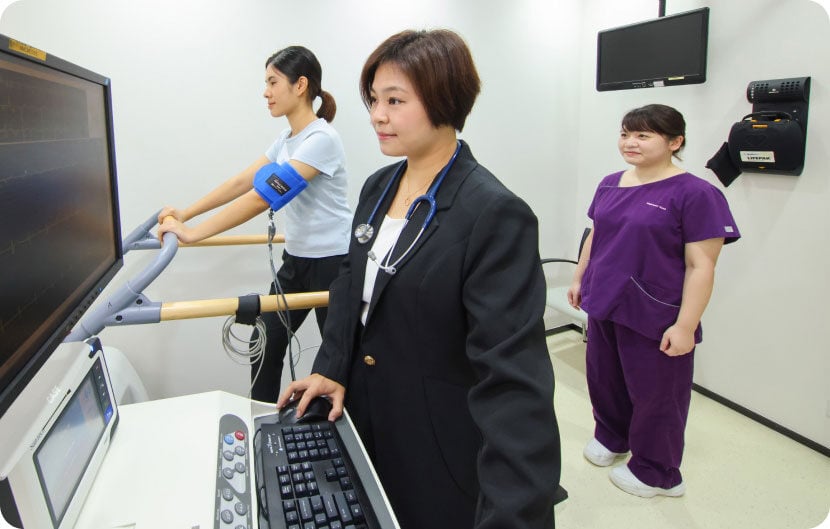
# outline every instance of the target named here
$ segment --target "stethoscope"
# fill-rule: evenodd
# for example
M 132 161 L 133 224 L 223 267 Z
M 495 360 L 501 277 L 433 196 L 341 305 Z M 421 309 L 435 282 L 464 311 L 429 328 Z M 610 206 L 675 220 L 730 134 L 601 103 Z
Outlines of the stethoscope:
M 461 142 L 457 140 L 457 146 L 451 158 L 425 194 L 414 199 L 408 210 L 403 223 L 399 230 L 394 243 L 385 258 L 385 262 L 378 262 L 376 255 L 371 251 L 366 255 L 377 264 L 380 269 L 392 275 L 396 273 L 396 267 L 410 252 L 422 235 L 437 212 L 436 194 L 446 175 L 453 165 L 461 148 Z M 390 264 L 389 261 L 401 234 L 417 208 L 423 202 L 428 202 L 429 210 L 416 237 L 403 254 Z M 373 225 L 377 212 L 395 183 L 401 176 L 406 166 L 406 159 L 399 166 L 393 176 L 388 183 L 366 222 L 358 225 L 354 231 L 354 236 L 360 244 L 366 244 L 373 238 L 375 230 Z

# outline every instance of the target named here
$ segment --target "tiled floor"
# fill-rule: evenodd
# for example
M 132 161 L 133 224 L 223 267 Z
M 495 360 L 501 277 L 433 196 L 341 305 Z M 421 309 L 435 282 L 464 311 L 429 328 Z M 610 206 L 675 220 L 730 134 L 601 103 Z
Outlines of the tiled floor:
M 556 377 L 555 405 L 561 433 L 563 466 L 561 483 L 569 491 L 569 498 L 556 507 L 556 526 L 561 529 L 611 529 L 616 528 L 649 529 L 804 529 L 830 526 L 830 459 L 755 422 L 693 391 L 682 468 L 687 491 L 684 497 L 643 499 L 621 492 L 608 480 L 608 469 L 593 466 L 582 457 L 582 449 L 593 433 L 593 422 L 585 379 L 584 345 L 580 335 L 574 332 L 566 332 L 547 338 Z

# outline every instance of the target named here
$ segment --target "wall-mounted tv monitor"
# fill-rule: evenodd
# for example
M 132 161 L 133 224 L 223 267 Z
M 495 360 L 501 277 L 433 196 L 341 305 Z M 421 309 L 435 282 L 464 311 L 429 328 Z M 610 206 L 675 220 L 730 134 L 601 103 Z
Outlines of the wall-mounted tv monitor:
M 706 78 L 709 7 L 698 9 L 630 25 L 599 31 L 597 42 L 597 64 L 596 87 L 598 91 L 605 91 L 703 83 Z
M 13 39 L 0 35 L 0 294 L 0 417 L 123 264 L 116 181 L 110 80 Z

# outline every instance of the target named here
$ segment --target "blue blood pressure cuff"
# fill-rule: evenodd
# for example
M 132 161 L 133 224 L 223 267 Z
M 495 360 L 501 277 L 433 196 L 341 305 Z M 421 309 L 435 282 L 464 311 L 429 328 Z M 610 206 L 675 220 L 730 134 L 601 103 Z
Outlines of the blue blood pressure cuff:
M 283 164 L 271 163 L 264 166 L 258 170 L 254 178 L 253 186 L 255 190 L 270 206 L 275 211 L 286 205 L 308 185 L 306 181 L 288 162 Z

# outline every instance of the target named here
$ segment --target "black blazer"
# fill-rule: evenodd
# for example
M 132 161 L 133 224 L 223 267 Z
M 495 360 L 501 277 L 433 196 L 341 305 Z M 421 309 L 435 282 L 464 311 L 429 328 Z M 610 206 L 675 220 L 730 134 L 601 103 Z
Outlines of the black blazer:
M 393 276 L 379 270 L 365 327 L 359 321 L 367 255 L 372 243 L 360 244 L 353 237 L 339 276 L 333 283 L 323 341 L 312 370 L 346 386 L 346 406 L 367 448 L 403 529 L 496 528 L 548 529 L 554 527 L 553 499 L 561 468 L 558 428 L 553 408 L 554 379 L 544 334 L 545 285 L 538 252 L 538 223 L 530 208 L 477 162 L 465 143 L 437 194 L 438 213 Z M 378 170 L 363 186 L 352 226 L 366 222 L 398 164 Z M 421 206 L 402 233 L 391 262 L 409 246 L 421 226 L 427 208 Z M 395 193 L 394 187 L 376 214 L 376 232 Z M 372 365 L 363 360 L 371 355 Z

